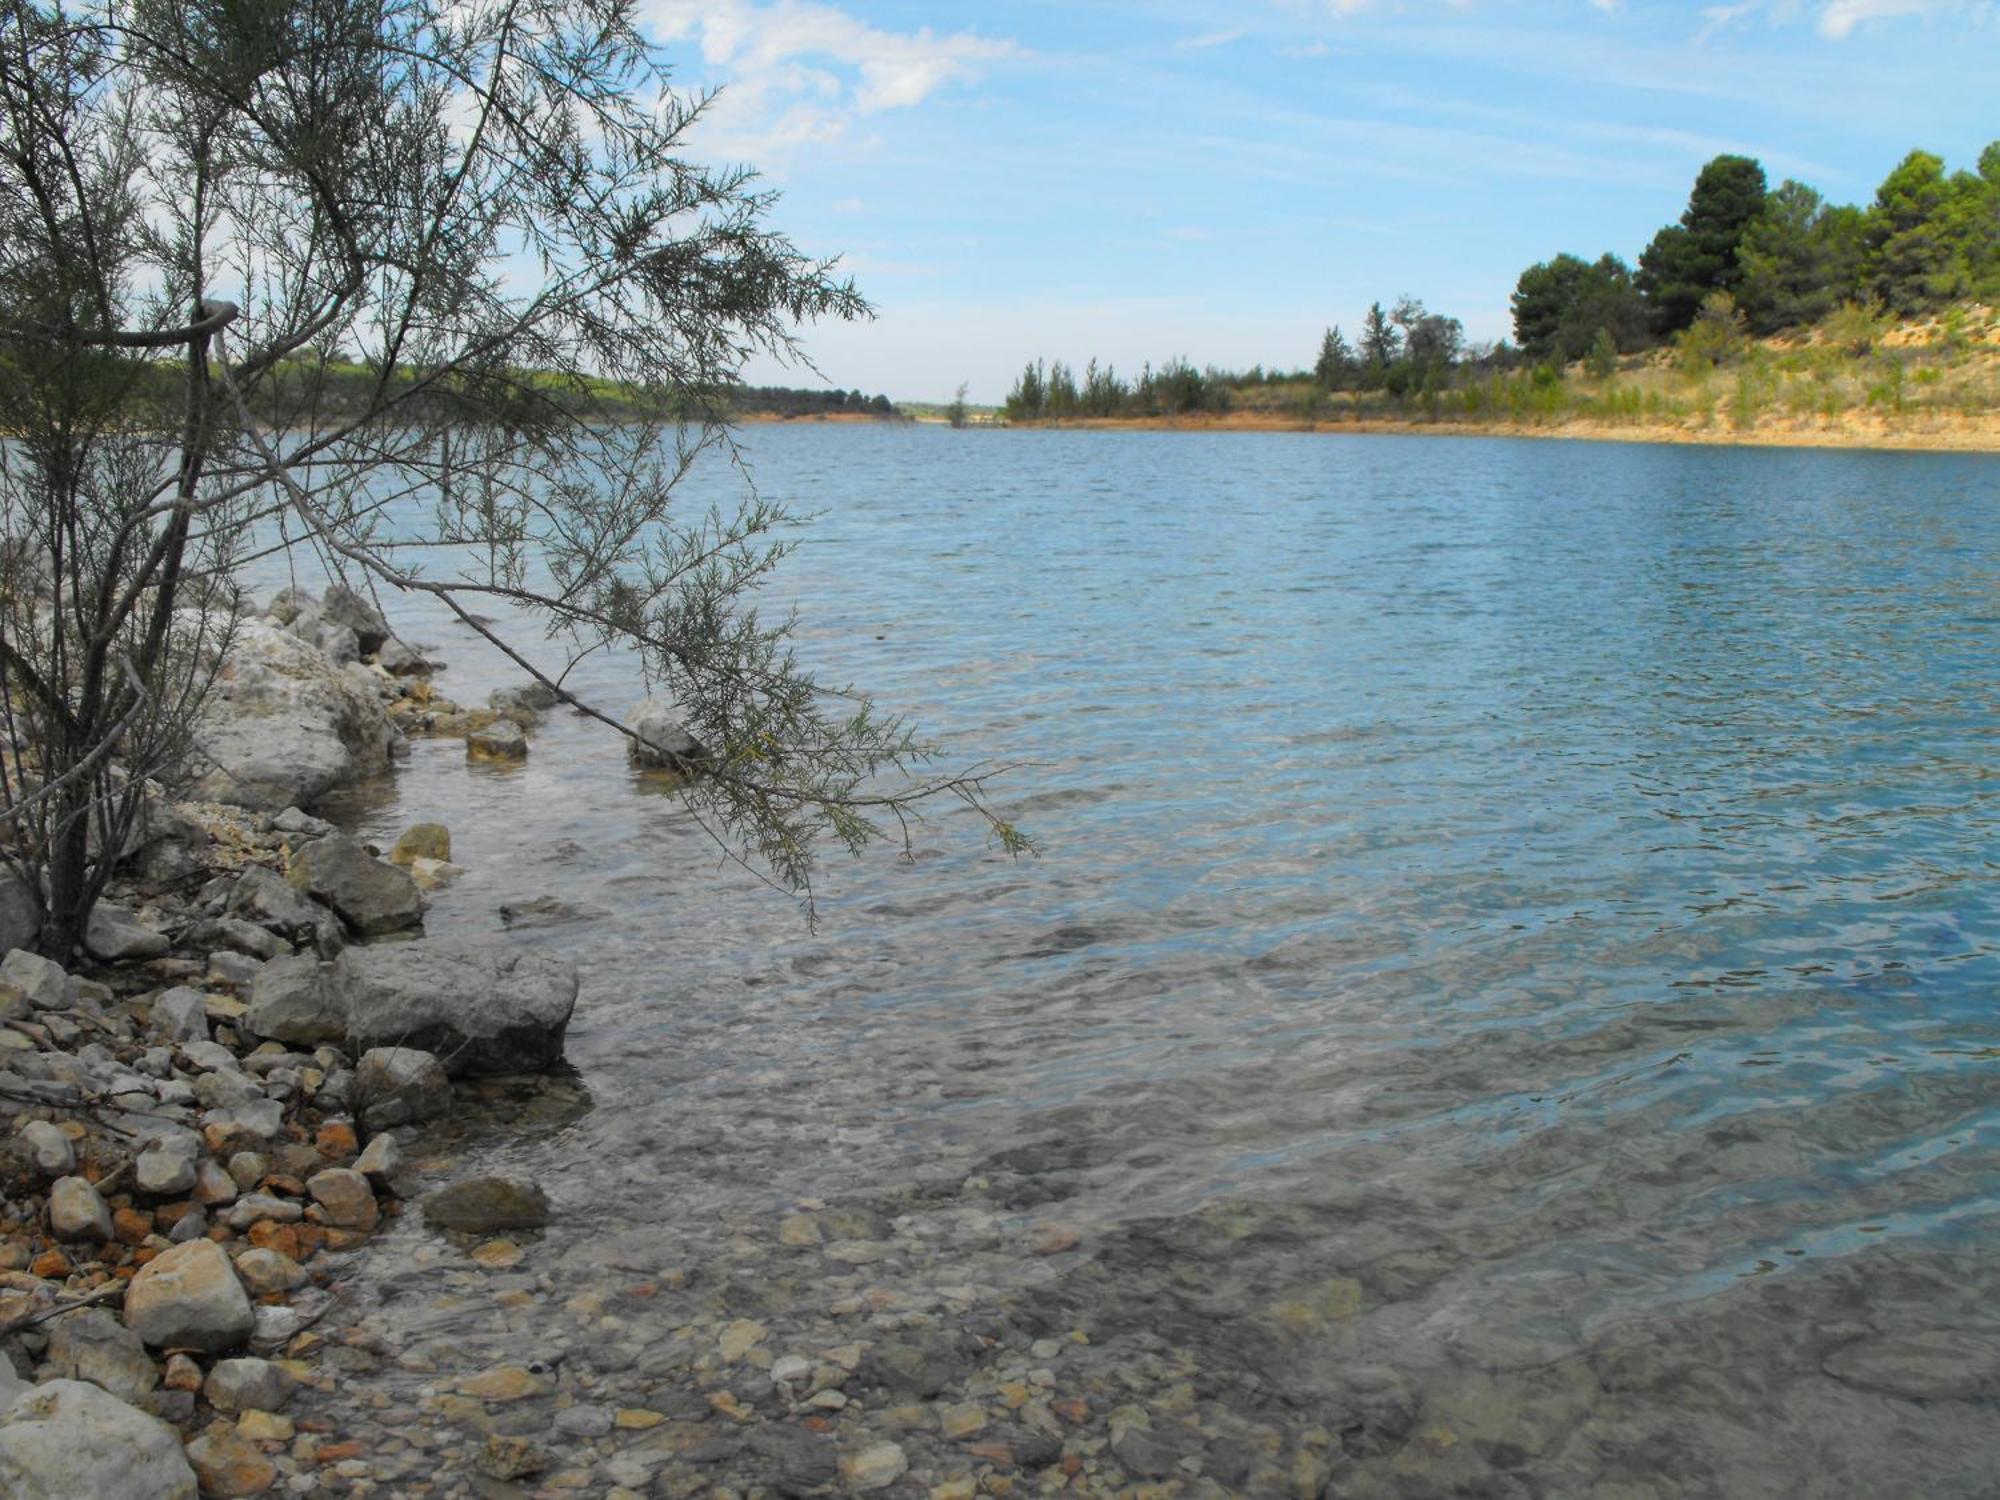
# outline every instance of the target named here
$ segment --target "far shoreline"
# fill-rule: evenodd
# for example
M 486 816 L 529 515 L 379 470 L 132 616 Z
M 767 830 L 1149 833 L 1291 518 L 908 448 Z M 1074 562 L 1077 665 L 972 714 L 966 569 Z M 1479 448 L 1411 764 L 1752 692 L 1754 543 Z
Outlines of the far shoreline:
M 1371 418 L 1352 421 L 1317 422 L 1268 413 L 1246 412 L 1217 415 L 1197 414 L 1175 417 L 1105 418 L 973 423 L 984 428 L 1023 430 L 1141 431 L 1501 438 L 1710 446 L 2000 454 L 2000 414 L 1926 429 L 1899 428 L 1889 424 L 1761 427 L 1739 430 L 1724 426 L 1694 427 L 1671 423 L 1609 423 L 1582 419 L 1544 424 L 1508 422 L 1438 422 Z

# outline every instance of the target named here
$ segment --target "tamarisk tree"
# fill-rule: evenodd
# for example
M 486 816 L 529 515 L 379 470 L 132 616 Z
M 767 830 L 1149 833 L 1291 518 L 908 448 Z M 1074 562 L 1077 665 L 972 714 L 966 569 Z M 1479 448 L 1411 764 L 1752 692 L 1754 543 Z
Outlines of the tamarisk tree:
M 426 593 L 583 711 L 595 715 L 491 620 L 534 618 L 576 658 L 596 649 L 631 647 L 709 753 L 682 795 L 729 850 L 806 895 L 825 839 L 855 850 L 938 794 L 969 802 L 1009 848 L 1020 840 L 980 802 L 983 768 L 933 775 L 926 746 L 860 696 L 820 686 L 791 653 L 788 621 L 760 619 L 753 596 L 786 551 L 786 512 L 747 481 L 737 505 L 682 515 L 675 486 L 705 449 L 735 458 L 720 401 L 750 354 L 795 357 L 803 323 L 868 315 L 853 285 L 766 226 L 773 200 L 747 171 L 699 167 L 683 147 L 708 100 L 678 94 L 623 0 L 0 0 L 0 753 L 0 853 L 44 906 L 43 950 L 66 958 L 144 802 L 144 784 L 183 763 L 192 721 L 241 607 L 233 571 L 267 547 L 308 547 L 335 576 L 380 595 Z

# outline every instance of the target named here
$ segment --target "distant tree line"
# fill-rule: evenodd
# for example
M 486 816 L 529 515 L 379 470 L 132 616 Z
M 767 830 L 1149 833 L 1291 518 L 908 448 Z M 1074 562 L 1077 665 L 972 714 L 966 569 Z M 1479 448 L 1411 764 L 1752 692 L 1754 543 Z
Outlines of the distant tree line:
M 742 386 L 729 391 L 729 407 L 738 413 L 779 415 L 788 417 L 844 414 L 892 418 L 901 414 L 885 395 L 868 396 L 860 390 L 823 390 Z
M 1771 190 L 1762 165 L 1748 156 L 1720 155 L 1702 167 L 1680 220 L 1663 227 L 1640 254 L 1636 273 L 1613 253 L 1591 261 L 1567 252 L 1523 271 L 1511 300 L 1516 343 L 1529 359 L 1563 361 L 1635 351 L 1690 330 L 1704 314 L 1713 322 L 1739 318 L 1750 333 L 1770 334 L 1819 322 L 1847 303 L 1875 305 L 1901 317 L 1922 315 L 1968 299 L 2000 299 L 2000 141 L 1982 151 L 1976 170 L 1947 173 L 1941 157 L 1914 150 L 1888 175 L 1867 207 L 1831 204 L 1807 184 L 1788 179 Z
M 1156 368 L 1148 362 L 1131 382 L 1119 376 L 1113 367 L 1092 358 L 1080 374 L 1060 360 L 1048 364 L 1039 359 L 1028 364 L 1009 392 L 1002 411 L 1009 421 L 1062 420 L 1140 416 L 1156 417 L 1228 410 L 1230 387 L 1239 383 L 1238 378 L 1214 368 L 1198 369 L 1184 359 L 1174 358 Z
M 1080 374 L 1061 361 L 1028 363 L 1008 394 L 1003 410 L 1008 421 L 1057 421 L 1084 418 L 1154 417 L 1229 411 L 1233 392 L 1269 385 L 1319 384 L 1327 390 L 1383 391 L 1400 396 L 1443 385 L 1452 369 L 1470 356 L 1483 359 L 1489 351 L 1467 347 L 1460 320 L 1430 312 L 1421 301 L 1405 295 L 1386 310 L 1379 302 L 1371 307 L 1357 346 L 1350 346 L 1338 328 L 1327 329 L 1314 369 L 1290 372 L 1258 366 L 1242 373 L 1209 366 L 1198 369 L 1183 358 L 1143 367 L 1137 378 L 1127 382 L 1112 366 L 1091 359 Z

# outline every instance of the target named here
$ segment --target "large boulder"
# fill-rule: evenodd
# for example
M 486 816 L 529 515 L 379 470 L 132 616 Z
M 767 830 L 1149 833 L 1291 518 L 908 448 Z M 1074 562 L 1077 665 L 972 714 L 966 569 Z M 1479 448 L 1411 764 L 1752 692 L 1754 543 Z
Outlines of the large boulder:
M 692 769 L 707 753 L 675 714 L 673 706 L 663 700 L 649 697 L 640 701 L 627 715 L 624 726 L 634 737 L 627 740 L 627 757 L 633 765 L 642 769 L 665 769 L 684 772 Z
M 197 1500 L 197 1481 L 175 1432 L 165 1423 L 138 1410 L 92 1384 L 60 1378 L 18 1395 L 0 1414 L 0 1495 L 20 1500 Z
M 271 812 L 308 803 L 340 785 L 387 770 L 397 734 L 377 695 L 339 668 L 316 646 L 265 620 L 241 620 L 194 730 L 198 753 L 189 768 L 196 796 Z
M 423 909 L 421 895 L 411 875 L 401 867 L 378 860 L 352 840 L 335 833 L 307 845 L 293 857 L 288 877 L 294 887 L 329 905 L 349 928 L 363 936 L 375 936 L 421 924 Z
M 202 1237 L 166 1250 L 139 1270 L 127 1290 L 124 1307 L 125 1323 L 151 1347 L 217 1352 L 238 1346 L 248 1338 L 256 1322 L 251 1303 L 225 1252 L 213 1241 Z
M 252 983 L 248 1010 L 242 1019 L 242 1028 L 257 1037 L 307 1047 L 344 1040 L 348 1028 L 345 1002 L 335 995 L 328 981 L 329 968 L 309 953 L 278 958 L 264 965 Z
M 473 947 L 467 944 L 426 941 L 344 951 L 333 967 L 332 988 L 347 1010 L 349 1049 L 358 1054 L 375 1047 L 409 1047 L 435 1053 L 452 1076 L 545 1071 L 562 1058 L 563 1038 L 579 989 L 575 964 L 536 953 Z

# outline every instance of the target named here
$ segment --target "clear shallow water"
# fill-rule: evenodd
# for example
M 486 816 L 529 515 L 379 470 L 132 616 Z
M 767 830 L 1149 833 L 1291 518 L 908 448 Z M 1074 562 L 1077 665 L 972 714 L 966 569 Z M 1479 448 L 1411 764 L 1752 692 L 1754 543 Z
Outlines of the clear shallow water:
M 822 515 L 784 577 L 807 611 L 807 658 L 914 716 L 957 757 L 1021 762 L 993 794 L 1043 845 L 1040 859 L 1008 862 L 951 812 L 921 833 L 919 856 L 829 867 L 818 929 L 728 866 L 597 730 L 552 720 L 522 772 L 468 770 L 455 743 L 420 743 L 393 787 L 352 814 L 371 835 L 439 817 L 471 873 L 434 903 L 429 931 L 549 945 L 583 963 L 570 1105 L 468 1111 L 455 1165 L 529 1171 L 552 1188 L 561 1217 L 517 1274 L 558 1290 L 686 1271 L 676 1295 L 619 1305 L 612 1323 L 492 1310 L 477 1271 L 434 1265 L 393 1294 L 393 1320 L 477 1370 L 500 1337 L 566 1347 L 642 1406 L 720 1378 L 700 1363 L 647 1362 L 707 1316 L 760 1315 L 784 1339 L 989 1335 L 992 1349 L 1082 1329 L 1071 1378 L 1096 1412 L 1069 1440 L 1103 1445 L 1109 1388 L 1150 1413 L 1189 1492 L 1389 1494 L 1988 1494 L 2000 1487 L 2000 1259 L 1993 1250 L 2000 1162 L 2000 717 L 2000 463 L 1984 458 L 1262 435 L 991 433 L 810 427 L 750 431 L 759 485 Z M 778 1222 L 801 1199 L 875 1215 L 887 1250 L 855 1266 L 777 1249 Z M 454 663 L 441 687 L 466 702 L 508 677 L 451 629 L 390 604 Z M 579 907 L 579 922 L 503 934 L 498 903 L 548 893 Z M 703 1470 L 660 1457 L 661 1492 L 760 1478 L 749 1456 Z M 959 1473 L 950 1440 L 904 1436 L 918 1470 Z M 379 1275 L 429 1242 L 412 1222 L 372 1249 Z M 1112 1448 L 1082 1478 L 1108 1488 L 1145 1476 Z M 618 710 L 636 689 L 608 662 L 589 681 Z M 1035 1227 L 1074 1226 L 1075 1251 L 1032 1254 Z

